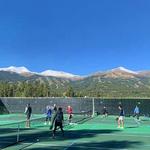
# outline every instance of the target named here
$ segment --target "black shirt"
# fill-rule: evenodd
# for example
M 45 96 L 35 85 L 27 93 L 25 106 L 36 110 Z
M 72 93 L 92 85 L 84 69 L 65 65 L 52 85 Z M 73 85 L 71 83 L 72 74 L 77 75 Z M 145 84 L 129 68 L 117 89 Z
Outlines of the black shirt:
M 32 109 L 31 106 L 28 106 L 26 114 L 31 114 L 32 113 Z
M 122 108 L 120 111 L 120 115 L 118 116 L 124 116 L 124 110 Z

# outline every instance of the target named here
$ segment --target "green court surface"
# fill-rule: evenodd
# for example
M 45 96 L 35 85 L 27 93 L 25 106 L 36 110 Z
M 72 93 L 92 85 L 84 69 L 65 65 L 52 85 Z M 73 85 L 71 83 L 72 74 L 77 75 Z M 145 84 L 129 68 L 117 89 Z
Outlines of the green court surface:
M 97 117 L 85 119 L 77 124 L 67 125 L 65 127 L 65 135 L 63 138 L 59 130 L 56 134 L 56 138 L 52 140 L 52 134 L 49 129 L 49 125 L 44 126 L 44 121 L 39 122 L 34 124 L 30 129 L 22 128 L 20 130 L 20 142 L 15 143 L 16 139 L 16 130 L 14 127 L 8 128 L 4 126 L 4 125 L 0 127 L 0 148 L 6 150 L 87 150 L 85 149 L 94 150 L 150 150 L 150 144 L 149 142 L 150 138 L 150 118 L 144 118 L 139 122 L 135 121 L 132 117 L 125 117 L 125 129 L 117 129 L 117 123 L 114 116 L 109 116 L 106 118 L 102 118 L 101 116 L 97 116 Z

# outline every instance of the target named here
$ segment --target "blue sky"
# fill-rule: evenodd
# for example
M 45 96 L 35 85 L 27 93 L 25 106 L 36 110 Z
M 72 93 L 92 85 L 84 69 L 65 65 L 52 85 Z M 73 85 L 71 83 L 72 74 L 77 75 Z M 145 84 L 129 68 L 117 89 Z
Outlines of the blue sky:
M 150 54 L 150 0 L 54 0 L 56 1 L 48 0 L 0 0 L 0 7 L 0 67 L 7 67 L 12 65 L 17 66 L 24 66 L 33 71 L 43 71 L 48 69 L 65 71 L 75 74 L 84 75 L 102 70 L 107 70 L 116 67 L 123 66 L 132 70 L 150 70 L 150 60 L 149 62 Z

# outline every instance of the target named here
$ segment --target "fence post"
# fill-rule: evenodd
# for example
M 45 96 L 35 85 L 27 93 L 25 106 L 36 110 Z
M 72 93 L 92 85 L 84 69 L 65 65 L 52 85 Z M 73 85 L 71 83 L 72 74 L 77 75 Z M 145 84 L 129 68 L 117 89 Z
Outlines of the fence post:
M 92 115 L 93 118 L 95 115 L 95 101 L 93 97 L 92 99 L 92 105 L 93 109 L 91 110 L 93 110 Z

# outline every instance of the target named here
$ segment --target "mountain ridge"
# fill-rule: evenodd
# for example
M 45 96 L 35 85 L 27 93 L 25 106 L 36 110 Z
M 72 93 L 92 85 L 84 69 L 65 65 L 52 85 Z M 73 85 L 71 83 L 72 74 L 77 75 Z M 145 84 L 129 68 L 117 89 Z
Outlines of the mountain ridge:
M 15 69 L 11 67 L 11 70 L 6 69 L 0 69 L 0 88 L 1 96 L 3 96 L 3 92 L 7 90 L 3 87 L 8 88 L 8 93 L 13 86 L 14 88 L 11 92 L 16 91 L 16 85 L 18 90 L 16 93 L 20 93 L 20 90 L 28 87 L 30 90 L 25 89 L 27 90 L 23 91 L 22 90 L 23 93 L 19 95 L 24 95 L 24 91 L 28 90 L 27 91 L 31 94 L 25 94 L 25 96 L 38 96 L 42 95 L 42 97 L 47 90 L 48 96 L 64 96 L 68 87 L 72 87 L 74 91 L 76 96 L 84 96 L 117 97 L 123 97 L 127 95 L 127 96 L 134 97 L 150 97 L 150 72 L 148 71 L 142 71 L 137 73 L 126 69 L 124 68 L 116 68 L 114 69 L 101 72 L 94 73 L 90 75 L 84 76 L 75 76 L 71 77 L 57 76 L 42 75 L 39 73 L 30 72 L 27 68 L 21 68 L 22 72 L 19 70 L 16 71 Z M 38 95 L 38 88 L 35 94 L 34 88 L 35 89 L 39 87 L 44 88 L 40 95 Z M 16 95 L 18 94 L 14 95 L 17 96 L 20 94 Z M 7 91 L 6 94 L 4 95 L 7 95 Z M 46 97 L 47 95 L 47 94 L 45 94 Z
M 141 76 L 143 75 L 144 77 L 148 75 L 149 77 L 150 75 L 150 71 L 134 71 L 127 69 L 123 67 L 119 67 L 112 69 L 104 71 L 99 71 L 95 73 L 93 73 L 89 75 L 82 76 L 73 74 L 72 73 L 68 73 L 63 71 L 59 71 L 51 70 L 50 69 L 40 72 L 33 72 L 28 69 L 27 68 L 23 66 L 19 67 L 13 66 L 9 66 L 11 67 L 1 68 L 0 67 L 0 71 L 13 72 L 26 76 L 31 76 L 36 74 L 37 75 L 44 76 L 48 77 L 48 76 L 64 78 L 81 79 L 91 76 L 105 75 L 105 77 L 110 77 L 114 78 L 119 77 L 132 78 L 137 76 Z

